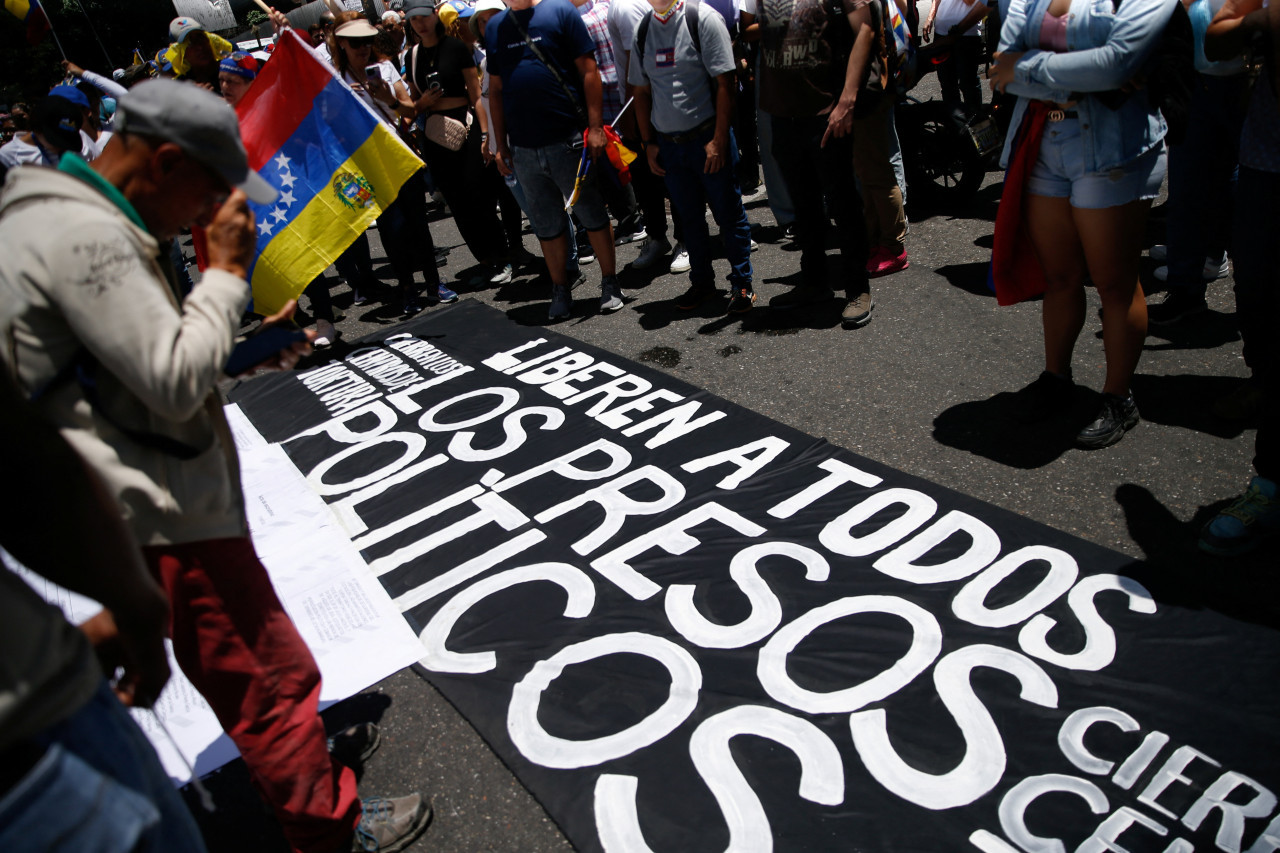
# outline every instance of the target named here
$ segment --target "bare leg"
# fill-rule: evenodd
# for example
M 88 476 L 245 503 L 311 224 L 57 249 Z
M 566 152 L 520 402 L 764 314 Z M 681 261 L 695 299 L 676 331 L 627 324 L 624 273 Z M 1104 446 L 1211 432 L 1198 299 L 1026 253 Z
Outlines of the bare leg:
M 568 255 L 568 240 L 567 232 L 549 240 L 539 240 L 543 254 L 553 286 L 559 287 L 567 285 L 565 266 Z
M 1106 356 L 1106 376 L 1103 392 L 1127 398 L 1131 379 L 1141 355 L 1147 331 L 1147 312 L 1145 299 L 1139 280 L 1139 260 L 1150 202 L 1138 200 L 1124 205 L 1102 209 L 1076 209 L 1072 211 L 1090 272 L 1103 306 L 1102 320 L 1104 349 Z
M 602 276 L 611 276 L 616 274 L 616 254 L 612 227 L 610 222 L 605 228 L 594 231 L 588 231 L 588 238 L 597 258 L 601 271 Z
M 1046 370 L 1061 376 L 1070 376 L 1072 352 L 1085 320 L 1086 302 L 1082 285 L 1085 273 L 1085 258 L 1068 199 L 1031 195 L 1027 195 L 1024 208 L 1031 240 L 1045 273 L 1047 286 L 1042 305 Z

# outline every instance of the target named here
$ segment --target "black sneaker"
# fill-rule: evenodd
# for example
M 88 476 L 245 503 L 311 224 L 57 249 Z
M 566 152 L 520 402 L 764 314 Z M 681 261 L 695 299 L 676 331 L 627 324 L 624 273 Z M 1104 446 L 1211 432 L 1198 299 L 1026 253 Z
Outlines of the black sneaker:
M 750 287 L 742 287 L 734 290 L 730 298 L 727 309 L 727 313 L 734 314 L 738 314 L 745 313 L 751 310 L 756 299 L 756 295 Z
M 1076 441 L 1077 445 L 1084 448 L 1095 449 L 1106 447 L 1116 443 L 1124 436 L 1125 432 L 1135 426 L 1140 420 L 1139 413 L 1131 394 L 1125 398 L 1104 392 L 1101 409 L 1096 419 L 1077 434 Z
M 347 728 L 327 739 L 328 749 L 333 759 L 343 765 L 354 769 L 364 764 L 379 747 L 381 739 L 380 732 L 375 723 L 365 722 Z
M 1063 414 L 1070 409 L 1074 396 L 1074 384 L 1069 377 L 1063 377 L 1046 370 L 1033 382 L 1014 394 L 1015 412 L 1014 417 L 1018 422 L 1026 424 L 1038 423 Z
M 715 288 L 696 284 L 674 300 L 676 307 L 682 310 L 689 311 L 696 310 L 717 294 Z
M 1207 312 L 1207 304 L 1203 295 L 1197 296 L 1184 289 L 1176 289 L 1168 292 L 1162 302 L 1147 305 L 1148 325 L 1157 327 L 1173 325 L 1187 318 Z
M 578 244 L 578 264 L 585 265 L 595 262 L 596 256 L 593 248 L 590 243 Z

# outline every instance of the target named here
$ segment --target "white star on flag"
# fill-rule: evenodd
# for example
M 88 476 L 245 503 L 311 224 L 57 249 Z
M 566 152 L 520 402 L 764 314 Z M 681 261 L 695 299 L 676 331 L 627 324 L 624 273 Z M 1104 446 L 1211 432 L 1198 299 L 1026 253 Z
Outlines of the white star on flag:
M 261 235 L 270 235 L 274 226 L 271 223 L 264 219 L 258 223 L 258 228 Z
M 284 208 L 277 208 L 272 211 L 272 214 L 276 222 L 282 222 L 287 218 L 287 214 Z
M 285 206 L 291 206 L 296 200 L 294 195 L 290 189 L 280 195 L 279 200 Z
M 296 179 L 290 174 L 288 172 L 281 174 L 279 179 L 281 186 L 291 188 Z
M 286 169 L 290 162 L 290 158 L 281 153 L 274 161 L 279 169 Z

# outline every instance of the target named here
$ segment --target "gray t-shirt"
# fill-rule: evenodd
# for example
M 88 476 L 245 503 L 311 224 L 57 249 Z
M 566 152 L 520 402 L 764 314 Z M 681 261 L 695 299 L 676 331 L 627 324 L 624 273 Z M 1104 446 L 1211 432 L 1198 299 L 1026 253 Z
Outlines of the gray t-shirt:
M 628 81 L 633 85 L 649 85 L 652 90 L 652 124 L 658 132 L 672 134 L 685 132 L 715 117 L 715 77 L 734 71 L 735 65 L 727 26 L 719 13 L 705 4 L 699 6 L 698 23 L 702 51 L 700 57 L 686 26 L 685 7 L 689 0 L 683 0 L 665 21 L 653 15 L 646 35 L 643 59 L 633 52 Z
M 639 22 L 651 8 L 647 0 L 611 0 L 607 15 L 607 25 L 618 74 L 619 94 L 625 104 L 626 98 L 625 87 L 628 75 L 627 54 L 632 50 L 635 30 Z

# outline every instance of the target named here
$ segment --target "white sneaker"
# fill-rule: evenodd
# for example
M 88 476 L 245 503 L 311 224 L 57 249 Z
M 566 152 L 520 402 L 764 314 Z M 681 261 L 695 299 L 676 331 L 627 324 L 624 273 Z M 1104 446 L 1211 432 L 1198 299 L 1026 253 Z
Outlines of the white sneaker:
M 689 256 L 682 243 L 677 243 L 674 252 L 674 256 L 670 268 L 670 273 L 675 274 L 687 273 L 691 267 Z
M 513 278 L 513 265 L 507 264 L 487 281 L 491 284 L 503 284 L 511 282 Z
M 762 182 L 756 189 L 749 193 L 743 191 L 741 198 L 743 204 L 749 204 L 760 200 L 766 197 L 766 191 L 765 186 Z
M 1206 281 L 1214 281 L 1225 277 L 1230 274 L 1230 268 L 1228 259 L 1225 253 L 1218 259 L 1210 257 L 1206 257 L 1202 273 Z
M 332 322 L 324 319 L 318 319 L 316 325 L 317 336 L 313 343 L 316 348 L 323 348 L 331 346 L 337 339 L 337 332 Z
M 615 245 L 619 246 L 641 241 L 647 237 L 646 233 L 642 228 L 634 232 L 626 234 L 619 234 L 615 236 Z
M 754 239 L 750 239 L 750 251 L 753 252 L 757 251 L 760 245 Z
M 1228 258 L 1225 254 L 1219 259 L 1206 257 L 1202 271 L 1202 277 L 1207 282 L 1215 281 L 1230 275 L 1230 267 Z M 1164 282 L 1168 280 L 1169 269 L 1167 265 L 1157 267 L 1154 271 L 1154 277 L 1160 281 Z
M 631 269 L 644 270 L 653 267 L 662 258 L 672 251 L 672 246 L 665 237 L 657 240 L 650 239 L 642 248 L 637 258 L 630 265 Z

